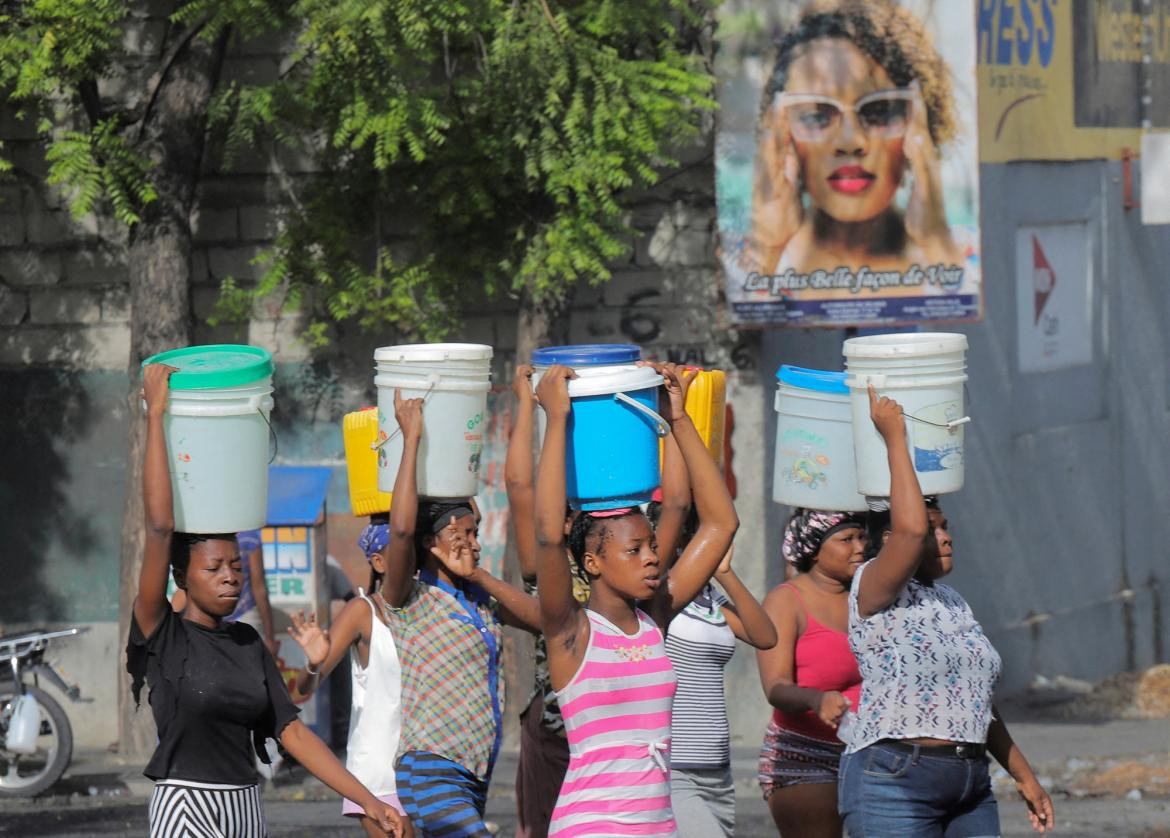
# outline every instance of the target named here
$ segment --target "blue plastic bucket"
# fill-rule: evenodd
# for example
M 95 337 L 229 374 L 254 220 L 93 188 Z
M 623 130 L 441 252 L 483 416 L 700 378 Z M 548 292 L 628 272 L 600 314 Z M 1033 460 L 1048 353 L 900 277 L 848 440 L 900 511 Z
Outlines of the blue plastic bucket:
M 569 382 L 569 394 L 572 400 L 566 455 L 566 486 L 569 503 L 573 508 L 591 511 L 628 507 L 648 502 L 660 482 L 658 439 L 668 431 L 666 423 L 658 413 L 658 389 L 663 379 L 651 368 L 626 365 L 577 368 L 578 378 Z
M 775 401 L 777 420 L 774 460 L 773 501 L 791 506 L 834 511 L 864 511 L 867 507 L 865 497 L 858 491 L 849 389 L 844 372 L 821 371 L 785 365 L 777 373 L 778 386 Z

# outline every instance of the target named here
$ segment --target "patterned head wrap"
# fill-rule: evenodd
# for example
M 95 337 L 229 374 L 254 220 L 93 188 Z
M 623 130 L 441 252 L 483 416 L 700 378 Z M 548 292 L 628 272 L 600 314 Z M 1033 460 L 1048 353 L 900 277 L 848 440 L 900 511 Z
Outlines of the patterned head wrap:
M 806 566 L 819 551 L 825 540 L 833 534 L 844 529 L 862 527 L 863 523 L 861 517 L 851 513 L 802 509 L 796 509 L 785 529 L 782 546 L 782 555 L 790 563 L 798 567 Z
M 357 541 L 368 561 L 374 555 L 382 551 L 388 544 L 390 531 L 388 523 L 370 523 L 363 530 Z

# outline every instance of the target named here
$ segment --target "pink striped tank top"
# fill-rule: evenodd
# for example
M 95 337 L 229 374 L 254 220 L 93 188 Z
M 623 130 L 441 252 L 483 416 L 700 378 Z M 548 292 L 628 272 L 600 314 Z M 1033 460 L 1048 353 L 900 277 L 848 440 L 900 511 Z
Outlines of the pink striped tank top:
M 677 836 L 670 798 L 669 750 L 672 708 L 677 682 L 660 630 L 646 614 L 637 609 L 639 627 L 635 635 L 627 635 L 601 615 L 586 609 L 591 629 L 588 645 L 582 665 L 566 687 L 556 692 L 569 743 L 570 762 L 551 821 L 549 838 L 577 838 L 584 836 Z

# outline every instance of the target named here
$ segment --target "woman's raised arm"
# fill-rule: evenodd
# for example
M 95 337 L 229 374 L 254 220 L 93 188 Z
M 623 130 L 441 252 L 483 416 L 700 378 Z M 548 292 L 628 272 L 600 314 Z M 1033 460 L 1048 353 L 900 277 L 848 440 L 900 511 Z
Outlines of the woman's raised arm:
M 140 569 L 138 591 L 133 607 L 134 616 L 143 635 L 149 637 L 162 619 L 169 605 L 166 594 L 170 566 L 170 547 L 174 532 L 173 495 L 163 423 L 169 395 L 169 377 L 178 369 L 164 364 L 151 364 L 144 369 L 143 395 L 147 405 L 147 423 L 143 475 L 144 522 L 145 534 L 143 561 Z
M 671 406 L 669 421 L 685 462 L 699 521 L 697 532 L 667 575 L 667 584 L 660 587 L 654 607 L 656 620 L 663 627 L 697 595 L 711 578 L 730 546 L 739 525 L 738 517 L 719 467 L 699 435 L 685 409 L 686 388 L 697 372 L 682 373 L 671 363 L 657 367 L 663 375 Z
M 536 576 L 536 546 L 534 512 L 533 446 L 536 402 L 531 383 L 533 372 L 533 365 L 525 364 L 517 366 L 512 388 L 516 400 L 505 463 L 504 475 L 510 515 L 514 527 L 517 558 L 522 579 L 529 582 L 534 581 Z
M 401 607 L 409 593 L 416 566 L 414 539 L 418 512 L 417 473 L 417 460 L 423 430 L 422 399 L 402 399 L 399 390 L 395 390 L 394 401 L 395 416 L 403 437 L 403 454 L 393 489 L 389 539 L 383 553 L 387 567 L 382 586 L 382 598 L 393 607 Z
M 925 503 L 909 453 L 902 408 L 898 403 L 886 397 L 879 398 L 871 384 L 868 388 L 872 420 L 886 443 L 891 477 L 890 511 L 891 517 L 891 532 L 877 556 L 867 565 L 858 583 L 858 608 L 862 617 L 869 617 L 886 607 L 896 599 L 920 566 L 930 529 Z
M 577 636 L 583 625 L 581 606 L 574 600 L 569 564 L 566 560 L 566 538 L 565 534 L 567 425 L 570 411 L 568 381 L 576 375 L 570 368 L 555 364 L 542 377 L 537 391 L 538 401 L 547 414 L 547 425 L 538 470 L 535 510 L 536 526 L 536 559 L 537 583 L 543 632 L 549 641 L 560 639 L 564 645 L 573 645 L 571 641 L 564 643 L 565 639 Z

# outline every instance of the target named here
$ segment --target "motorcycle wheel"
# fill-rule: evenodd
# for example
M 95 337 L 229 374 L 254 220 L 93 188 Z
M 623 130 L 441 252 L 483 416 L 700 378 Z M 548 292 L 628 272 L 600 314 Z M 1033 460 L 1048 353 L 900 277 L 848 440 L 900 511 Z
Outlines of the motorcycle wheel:
M 0 747 L 0 797 L 31 797 L 44 793 L 60 779 L 70 763 L 72 754 L 72 732 L 68 718 L 58 702 L 43 690 L 35 686 L 26 685 L 25 690 L 34 696 L 39 706 L 41 720 L 35 753 L 19 754 Z M 6 710 L 17 694 L 6 686 L 0 693 L 0 708 Z

